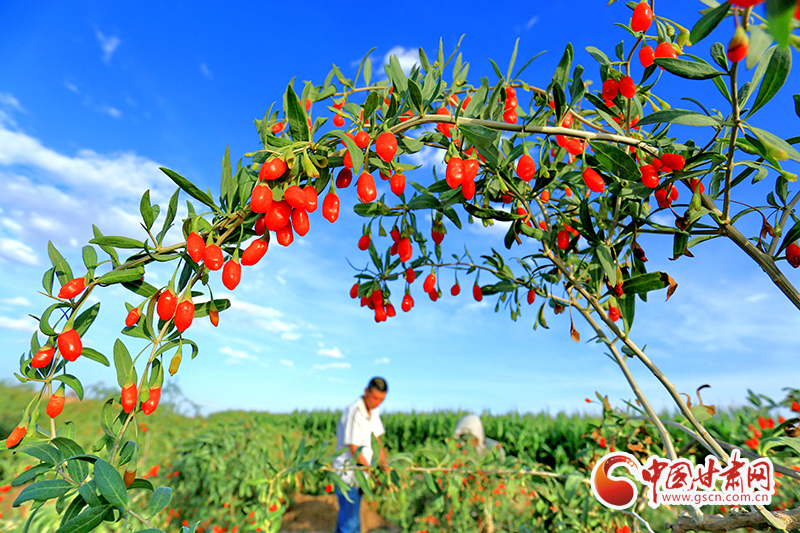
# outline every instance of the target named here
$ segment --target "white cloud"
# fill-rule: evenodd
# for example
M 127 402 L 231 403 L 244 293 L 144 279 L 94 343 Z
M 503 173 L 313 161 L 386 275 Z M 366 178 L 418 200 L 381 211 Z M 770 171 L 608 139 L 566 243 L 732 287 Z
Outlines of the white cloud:
M 280 319 L 283 316 L 281 312 L 273 308 L 262 306 L 237 299 L 230 294 L 231 304 L 231 310 L 240 317 L 239 322 L 247 321 L 254 327 L 267 332 L 280 335 L 280 337 L 286 340 L 296 340 L 302 337 L 296 330 L 299 325 L 286 322 Z
M 279 362 L 283 365 L 288 367 L 292 367 L 294 366 L 294 362 L 289 360 L 284 359 L 280 359 Z
M 239 364 L 246 361 L 255 361 L 259 358 L 247 352 L 239 350 L 235 350 L 227 346 L 220 349 L 220 353 L 230 356 L 229 357 L 226 362 L 228 363 Z
M 342 362 L 338 362 L 336 363 L 331 363 L 319 365 L 314 365 L 313 368 L 317 370 L 340 369 L 346 369 L 352 366 L 350 363 Z
M 100 107 L 100 111 L 107 114 L 113 118 L 121 118 L 122 114 L 120 110 L 108 105 L 103 105 Z
M 409 75 L 414 67 L 415 66 L 420 64 L 419 53 L 418 49 L 407 49 L 401 46 L 395 46 L 387 52 L 383 59 L 383 64 L 385 65 L 389 64 L 390 56 L 396 56 L 403 72 L 407 75 Z
M 534 16 L 530 19 L 529 19 L 525 26 L 526 29 L 529 30 L 538 22 L 539 18 L 538 16 Z
M 336 358 L 343 358 L 344 356 L 338 347 L 332 348 L 321 348 L 317 353 L 321 356 Z
M 385 357 L 380 359 L 375 360 L 374 364 L 389 364 L 390 360 L 389 358 Z
M 19 263 L 36 266 L 40 265 L 40 259 L 33 249 L 24 243 L 14 239 L 4 238 L 0 238 L 0 258 Z
M 31 302 L 27 298 L 19 296 L 19 297 L 3 299 L 2 302 L 9 305 L 20 306 L 30 306 Z
M 425 146 L 418 152 L 408 156 L 411 164 L 420 166 L 423 168 L 431 168 L 438 165 L 438 170 L 441 170 L 440 179 L 444 176 L 444 157 L 445 153 L 443 150 L 429 146 Z
M 213 74 L 205 62 L 202 62 L 200 66 L 200 71 L 206 79 L 210 80 L 213 79 Z
M 115 36 L 107 36 L 98 30 L 95 30 L 95 35 L 103 52 L 103 62 L 109 64 L 115 51 L 121 42 L 119 38 Z
M 26 317 L 19 319 L 12 319 L 4 316 L 0 316 L 0 329 L 8 329 L 28 332 L 38 327 L 38 323 L 31 317 Z
M 80 91 L 76 85 L 67 80 L 63 83 L 67 89 L 75 94 L 80 94 Z
M 139 200 L 143 191 L 149 189 L 153 203 L 164 203 L 172 194 L 174 185 L 158 168 L 158 163 L 130 152 L 102 154 L 89 150 L 81 150 L 74 154 L 63 154 L 45 146 L 37 139 L 23 132 L 9 129 L 0 125 L 0 182 L 2 186 L 0 208 L 7 216 L 0 225 L 0 257 L 28 265 L 40 264 L 36 252 L 44 249 L 48 240 L 52 240 L 57 247 L 70 246 L 70 242 L 81 243 L 91 238 L 92 223 L 108 235 L 126 235 L 138 238 L 144 237 L 139 221 Z M 14 223 L 25 220 L 25 224 Z
M 16 111 L 21 113 L 25 113 L 25 111 L 17 98 L 12 95 L 12 94 L 0 92 L 0 106 L 10 108 Z

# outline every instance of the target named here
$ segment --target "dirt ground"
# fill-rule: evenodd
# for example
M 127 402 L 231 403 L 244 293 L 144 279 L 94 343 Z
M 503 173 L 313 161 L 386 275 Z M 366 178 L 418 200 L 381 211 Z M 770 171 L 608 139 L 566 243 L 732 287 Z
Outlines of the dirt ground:
M 296 494 L 292 505 L 283 517 L 283 525 L 280 533 L 334 533 L 336 526 L 336 519 L 338 512 L 338 503 L 335 495 L 312 496 L 300 494 Z M 377 531 L 389 533 L 394 533 L 400 530 L 386 521 L 375 511 L 370 502 L 363 502 L 361 509 L 362 532 Z

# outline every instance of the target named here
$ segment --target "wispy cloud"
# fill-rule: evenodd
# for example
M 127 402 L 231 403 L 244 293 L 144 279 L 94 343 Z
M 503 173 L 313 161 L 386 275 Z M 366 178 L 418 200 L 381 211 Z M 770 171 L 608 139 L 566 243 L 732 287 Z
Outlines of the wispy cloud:
M 18 297 L 3 299 L 2 303 L 9 305 L 18 306 L 30 306 L 31 302 L 25 297 L 18 296 Z
M 102 59 L 104 63 L 109 64 L 115 51 L 121 43 L 120 39 L 115 36 L 106 36 L 98 29 L 95 30 L 95 35 L 103 53 Z
M 213 74 L 205 62 L 204 62 L 200 64 L 200 71 L 207 80 L 212 80 L 213 78 Z
M 3 193 L 0 203 L 0 258 L 28 265 L 42 264 L 36 251 L 44 249 L 49 239 L 59 246 L 73 246 L 90 239 L 93 222 L 106 234 L 140 236 L 142 232 L 139 222 L 139 198 L 144 190 L 149 189 L 153 202 L 164 202 L 171 195 L 173 183 L 157 169 L 160 164 L 131 152 L 102 154 L 89 150 L 81 150 L 74 154 L 61 153 L 43 145 L 41 141 L 21 131 L 9 129 L 0 124 L 0 180 L 3 184 Z M 25 224 L 14 223 L 25 220 Z
M 390 360 L 389 358 L 385 357 L 383 358 L 378 359 L 373 363 L 378 364 L 389 364 Z
M 351 363 L 341 362 L 337 362 L 336 363 L 332 363 L 316 365 L 312 366 L 316 370 L 341 369 L 351 368 Z
M 317 352 L 320 356 L 336 358 L 345 358 L 338 347 L 332 348 L 322 348 Z
M 38 323 L 33 318 L 27 317 L 19 319 L 12 319 L 4 316 L 0 316 L 0 329 L 7 329 L 28 332 L 34 330 L 38 327 Z
M 530 19 L 529 19 L 525 26 L 526 30 L 530 30 L 539 20 L 539 16 L 534 16 Z
M 280 319 L 284 315 L 276 309 L 255 304 L 238 299 L 231 296 L 230 298 L 232 302 L 231 310 L 241 317 L 240 323 L 244 320 L 248 321 L 255 327 L 263 331 L 280 335 L 285 340 L 297 340 L 302 337 L 297 330 L 299 325 L 286 322 Z
M 239 350 L 234 349 L 226 346 L 218 350 L 224 355 L 229 356 L 225 363 L 240 364 L 247 361 L 254 361 L 258 360 L 258 357 L 247 352 Z
M 292 367 L 294 366 L 294 362 L 290 360 L 282 359 L 280 359 L 279 362 L 283 365 L 288 367 Z
M 5 93 L 0 92 L 0 106 L 13 109 L 14 110 L 21 113 L 26 113 L 25 109 L 22 106 L 18 99 L 11 94 Z

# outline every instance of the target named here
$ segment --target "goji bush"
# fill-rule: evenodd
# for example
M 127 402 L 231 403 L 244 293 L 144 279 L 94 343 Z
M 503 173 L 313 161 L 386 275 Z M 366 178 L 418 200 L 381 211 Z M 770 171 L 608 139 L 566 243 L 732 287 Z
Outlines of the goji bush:
M 692 248 L 712 238 L 727 238 L 760 266 L 779 290 L 799 309 L 800 296 L 781 267 L 800 265 L 794 165 L 800 160 L 796 137 L 786 139 L 762 128 L 757 113 L 784 88 L 797 42 L 795 0 L 769 0 L 766 19 L 752 8 L 757 2 L 728 1 L 705 10 L 689 31 L 652 3 L 630 4 L 632 18 L 619 17 L 624 40 L 610 53 L 586 47 L 599 66 L 597 78 L 573 62 L 574 48 L 568 45 L 552 77 L 521 78 L 535 57 L 517 69 L 515 47 L 505 73 L 492 61 L 495 77 L 468 81 L 468 65 L 456 50 L 446 58 L 441 45 L 433 61 L 420 49 L 420 65 L 407 74 L 394 56 L 385 67 L 388 80 L 372 83 L 372 63 L 367 55 L 351 80 L 334 67 L 322 84 L 307 82 L 299 92 L 289 84 L 280 105 L 255 122 L 263 145 L 234 167 L 226 150 L 218 198 L 172 169 L 161 169 L 179 187 L 164 210 L 143 193 L 140 205 L 144 234 L 137 236 L 105 236 L 98 227 L 83 253 L 83 265 L 72 265 L 50 244 L 52 267 L 43 275 L 43 290 L 54 302 L 40 314 L 29 352 L 21 356 L 18 380 L 41 386 L 6 440 L 6 447 L 19 450 L 41 461 L 13 482 L 26 485 L 13 504 L 32 502 L 32 517 L 51 499 L 62 518 L 59 531 L 88 531 L 105 522 L 139 523 L 153 529 L 152 517 L 169 505 L 171 489 L 156 486 L 139 475 L 141 419 L 157 411 L 166 372 L 177 374 L 186 352 L 194 359 L 200 349 L 189 337 L 193 321 L 207 317 L 215 326 L 230 301 L 212 297 L 217 275 L 229 290 L 275 245 L 288 246 L 314 229 L 311 215 L 319 208 L 329 224 L 339 220 L 338 197 L 353 185 L 359 201 L 354 211 L 366 219 L 359 244 L 373 264 L 359 273 L 351 294 L 381 322 L 398 316 L 394 301 L 407 313 L 425 296 L 434 302 L 441 296 L 442 269 L 460 272 L 475 300 L 493 299 L 516 319 L 539 299 L 534 323 L 547 328 L 546 315 L 568 312 L 571 338 L 581 340 L 573 319 L 580 314 L 629 382 L 657 451 L 674 460 L 682 452 L 630 372 L 630 363 L 642 364 L 667 389 L 683 419 L 679 423 L 724 464 L 729 457 L 670 381 L 631 336 L 637 307 L 660 290 L 669 298 L 678 286 L 666 271 L 648 272 L 643 242 L 672 241 L 672 260 L 692 255 Z M 120 393 L 106 399 L 99 413 L 102 436 L 89 450 L 76 442 L 71 428 L 41 414 L 44 406 L 57 415 L 62 384 L 82 397 L 81 379 L 69 373 L 73 361 L 82 356 L 110 366 L 110 358 L 91 346 L 90 328 L 101 308 L 89 298 L 97 289 L 119 284 L 133 293 L 122 335 L 111 348 Z M 447 233 L 470 223 L 504 226 L 503 243 L 477 256 L 474 250 L 447 257 Z M 724 110 L 710 109 L 689 96 L 690 109 L 671 107 L 658 93 L 663 78 L 680 79 L 686 95 L 715 89 L 725 103 Z M 447 169 L 411 182 L 410 155 L 425 150 L 440 150 Z M 691 54 L 725 20 L 734 24 L 728 45 L 714 42 L 703 56 Z M 175 266 L 170 281 L 161 287 L 148 283 L 147 270 L 155 263 Z M 762 206 L 753 206 L 748 180 L 774 182 Z M 756 448 L 779 459 L 793 445 L 777 438 Z M 188 214 L 173 238 L 180 194 L 189 195 Z M 780 516 L 758 506 L 765 525 L 782 526 Z M 135 511 L 131 500 L 148 494 L 148 513 Z M 391 195 L 377 196 L 376 178 L 390 181 Z M 698 512 L 687 526 L 698 530 L 708 526 Z M 671 227 L 657 222 L 665 215 L 675 220 Z M 795 427 L 788 421 L 778 427 L 782 432 Z M 794 95 L 796 111 L 800 116 L 800 95 Z M 279 508 L 259 496 L 258 504 Z

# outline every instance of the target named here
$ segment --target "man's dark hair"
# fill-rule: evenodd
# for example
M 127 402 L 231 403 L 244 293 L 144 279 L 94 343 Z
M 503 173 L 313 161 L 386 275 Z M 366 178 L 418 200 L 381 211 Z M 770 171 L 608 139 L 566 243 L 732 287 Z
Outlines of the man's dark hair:
M 373 377 L 370 381 L 367 388 L 369 390 L 376 390 L 384 393 L 388 392 L 388 385 L 385 379 L 381 377 Z

